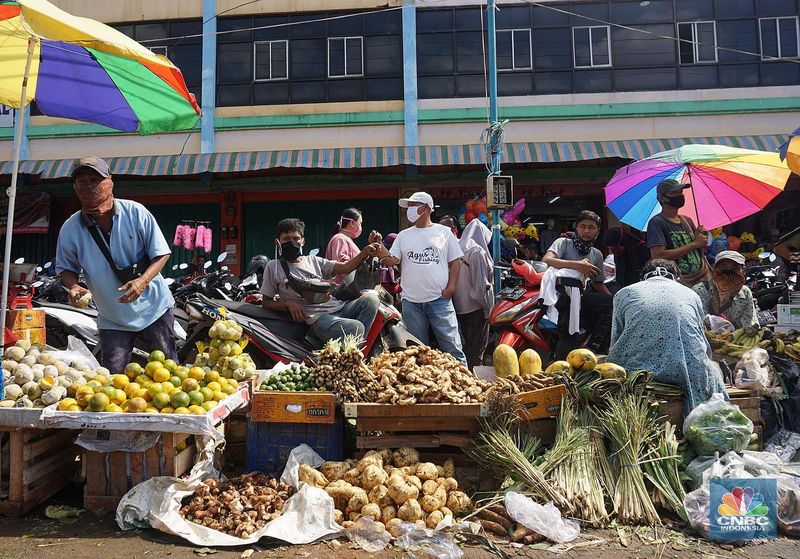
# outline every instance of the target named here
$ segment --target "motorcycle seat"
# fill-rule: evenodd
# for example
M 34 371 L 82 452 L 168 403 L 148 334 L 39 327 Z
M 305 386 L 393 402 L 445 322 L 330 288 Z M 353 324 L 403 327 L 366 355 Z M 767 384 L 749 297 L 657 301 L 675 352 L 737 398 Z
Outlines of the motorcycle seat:
M 279 312 L 266 309 L 259 305 L 243 302 L 215 300 L 213 302 L 232 311 L 249 317 L 258 320 L 277 320 L 293 322 L 291 315 L 287 312 Z

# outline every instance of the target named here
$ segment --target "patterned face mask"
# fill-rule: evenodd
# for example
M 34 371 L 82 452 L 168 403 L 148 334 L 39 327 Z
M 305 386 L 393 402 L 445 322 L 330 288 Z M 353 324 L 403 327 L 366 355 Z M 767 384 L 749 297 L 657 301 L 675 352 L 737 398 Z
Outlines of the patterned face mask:
M 97 215 L 105 213 L 111 210 L 114 206 L 113 183 L 111 177 L 107 177 L 94 184 L 76 186 L 75 191 L 82 205 L 83 212 L 90 215 Z
M 581 256 L 585 256 L 589 254 L 594 243 L 595 239 L 593 239 L 590 241 L 584 241 L 576 234 L 573 238 L 573 243 L 576 250 Z
M 714 272 L 712 280 L 715 288 L 713 291 L 711 301 L 711 314 L 718 315 L 724 311 L 734 297 L 741 289 L 745 282 L 745 275 L 732 270 L 723 270 Z

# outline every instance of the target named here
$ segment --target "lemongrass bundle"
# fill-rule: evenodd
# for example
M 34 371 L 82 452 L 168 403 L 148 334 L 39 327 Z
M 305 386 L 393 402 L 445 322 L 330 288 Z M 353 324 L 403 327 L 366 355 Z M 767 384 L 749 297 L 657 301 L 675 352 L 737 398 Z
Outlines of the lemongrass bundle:
M 643 466 L 646 478 L 653 486 L 652 496 L 654 504 L 664 509 L 674 511 L 682 520 L 687 521 L 688 517 L 683 504 L 685 492 L 680 479 L 679 464 L 681 458 L 678 441 L 675 435 L 675 427 L 667 421 L 657 434 L 656 440 L 650 444 Z

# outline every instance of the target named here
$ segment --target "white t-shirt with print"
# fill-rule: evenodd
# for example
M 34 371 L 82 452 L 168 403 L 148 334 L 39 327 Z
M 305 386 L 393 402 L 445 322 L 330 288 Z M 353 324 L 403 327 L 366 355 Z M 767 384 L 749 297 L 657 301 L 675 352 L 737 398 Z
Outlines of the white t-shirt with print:
M 399 233 L 392 246 L 390 254 L 396 258 L 400 259 L 402 298 L 415 303 L 431 302 L 441 297 L 441 292 L 447 287 L 449 275 L 448 265 L 452 261 L 460 258 L 463 254 L 456 238 L 450 229 L 440 224 L 433 224 L 424 228 L 413 226 Z

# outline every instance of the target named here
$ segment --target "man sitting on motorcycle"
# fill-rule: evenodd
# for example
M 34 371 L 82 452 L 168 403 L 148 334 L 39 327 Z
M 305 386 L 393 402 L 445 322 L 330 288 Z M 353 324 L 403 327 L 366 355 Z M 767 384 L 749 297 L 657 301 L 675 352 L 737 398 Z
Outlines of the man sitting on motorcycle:
M 590 280 L 592 286 L 583 290 L 581 298 L 581 311 L 583 315 L 593 318 L 592 349 L 599 351 L 607 350 L 611 324 L 612 295 L 604 283 L 605 277 L 603 271 L 603 254 L 593 245 L 600 233 L 601 218 L 593 211 L 582 211 L 576 219 L 576 234 L 571 238 L 563 237 L 557 238 L 549 248 L 541 261 L 555 268 L 567 268 L 579 272 L 584 280 Z
M 265 267 L 261 292 L 263 296 L 262 306 L 267 310 L 288 312 L 294 321 L 307 323 L 315 335 L 323 341 L 341 337 L 346 334 L 365 337 L 375 319 L 379 306 L 379 299 L 376 293 L 369 291 L 354 301 L 344 302 L 334 298 L 331 294 L 336 285 L 324 283 L 321 279 L 350 274 L 369 257 L 377 255 L 379 251 L 378 243 L 369 244 L 354 258 L 346 262 L 337 262 L 316 256 L 302 254 L 305 224 L 297 218 L 286 218 L 278 223 L 276 231 L 276 243 L 279 247 L 279 258 L 271 261 Z

